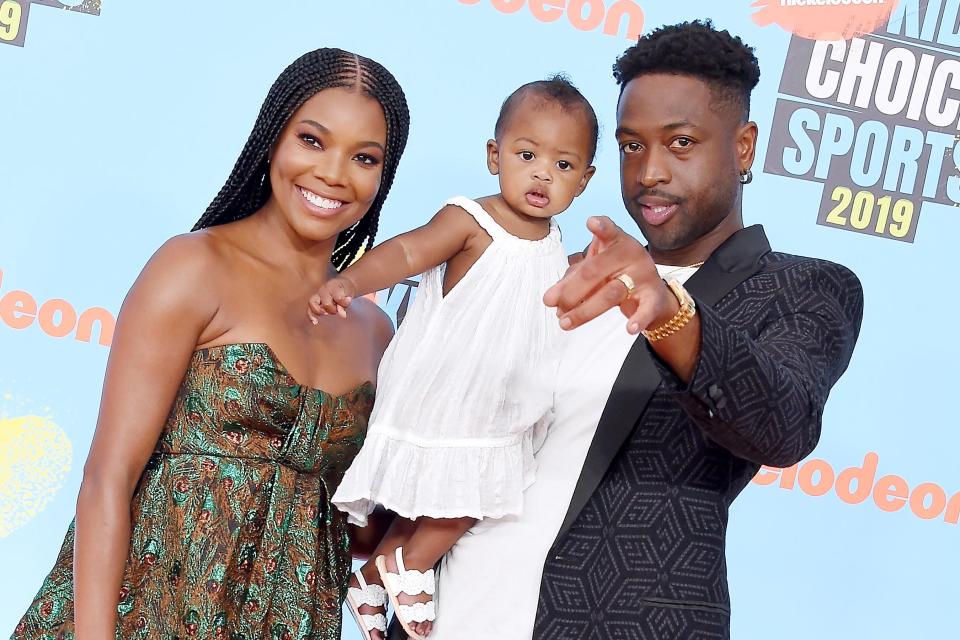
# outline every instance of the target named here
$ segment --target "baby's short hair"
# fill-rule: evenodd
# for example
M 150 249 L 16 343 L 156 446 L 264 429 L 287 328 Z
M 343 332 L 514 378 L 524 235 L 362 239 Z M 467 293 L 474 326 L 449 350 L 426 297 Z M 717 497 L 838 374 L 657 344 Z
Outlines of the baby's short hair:
M 499 140 L 501 135 L 514 111 L 526 97 L 536 97 L 545 101 L 554 102 L 566 112 L 577 110 L 582 112 L 590 129 L 590 146 L 588 162 L 592 163 L 596 153 L 599 137 L 599 123 L 594 110 L 590 103 L 568 78 L 562 74 L 556 74 L 547 79 L 535 81 L 524 84 L 509 95 L 503 103 L 496 123 L 494 132 L 495 138 Z

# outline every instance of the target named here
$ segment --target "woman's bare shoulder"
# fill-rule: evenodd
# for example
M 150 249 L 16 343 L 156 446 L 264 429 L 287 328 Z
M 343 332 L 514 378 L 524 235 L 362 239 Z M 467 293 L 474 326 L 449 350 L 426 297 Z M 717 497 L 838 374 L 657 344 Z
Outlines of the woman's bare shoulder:
M 394 334 L 394 325 L 386 312 L 375 302 L 367 298 L 359 298 L 352 301 L 348 310 L 348 318 L 351 317 L 360 331 L 370 336 L 376 343 L 380 352 L 384 351 Z
M 184 268 L 194 267 L 198 265 L 215 266 L 216 261 L 222 259 L 226 241 L 221 233 L 208 229 L 175 235 L 162 244 L 155 254 L 154 258 L 168 259 L 174 262 L 184 261 Z
M 205 317 L 211 317 L 218 307 L 217 282 L 225 270 L 225 261 L 221 244 L 217 238 L 201 231 L 174 236 L 162 244 L 149 260 L 135 283 L 131 293 L 136 292 L 139 301 L 148 303 L 151 308 L 174 308 Z

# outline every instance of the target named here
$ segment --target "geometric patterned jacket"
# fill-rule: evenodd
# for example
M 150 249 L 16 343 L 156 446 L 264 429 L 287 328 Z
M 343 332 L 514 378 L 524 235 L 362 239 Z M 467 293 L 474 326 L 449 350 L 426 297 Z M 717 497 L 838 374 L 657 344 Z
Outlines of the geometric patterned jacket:
M 860 328 L 864 295 L 858 279 L 848 268 L 826 261 L 772 252 L 760 225 L 740 230 L 723 243 L 685 285 L 697 303 L 702 330 L 701 354 L 691 383 L 685 386 L 654 354 L 644 340 L 638 340 L 626 358 L 606 404 L 562 526 L 543 570 L 534 640 L 638 639 L 649 640 L 721 640 L 729 638 L 729 603 L 725 557 L 725 537 L 729 506 L 763 464 L 785 468 L 807 456 L 818 442 L 826 397 L 849 363 Z

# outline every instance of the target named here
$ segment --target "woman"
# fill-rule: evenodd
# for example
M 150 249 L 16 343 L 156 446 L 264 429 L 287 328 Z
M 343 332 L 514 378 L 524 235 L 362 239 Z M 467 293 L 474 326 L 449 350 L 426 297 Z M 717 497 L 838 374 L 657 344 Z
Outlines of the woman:
M 139 637 L 340 638 L 340 608 L 351 569 L 347 519 L 330 505 L 330 497 L 363 441 L 378 363 L 393 331 L 390 320 L 366 300 L 348 320 L 332 317 L 312 326 L 303 310 L 310 294 L 372 244 L 380 212 L 407 139 L 409 117 L 404 95 L 393 77 L 376 62 L 334 48 L 306 53 L 283 72 L 269 92 L 252 133 L 228 181 L 190 234 L 170 239 L 149 261 L 123 303 L 109 360 L 95 437 L 85 466 L 75 522 L 70 526 L 56 565 L 14 633 L 14 638 L 74 638 L 78 640 Z

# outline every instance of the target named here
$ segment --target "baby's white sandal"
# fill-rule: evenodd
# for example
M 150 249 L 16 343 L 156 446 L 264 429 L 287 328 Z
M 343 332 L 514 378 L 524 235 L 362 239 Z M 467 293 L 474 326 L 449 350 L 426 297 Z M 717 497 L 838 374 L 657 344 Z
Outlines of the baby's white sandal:
M 386 557 L 381 555 L 376 560 L 376 565 L 380 573 L 387 595 L 394 610 L 397 621 L 412 640 L 424 640 L 424 638 L 412 630 L 411 623 L 429 622 L 435 621 L 435 604 L 432 598 L 435 592 L 435 577 L 433 568 L 423 572 L 415 570 L 406 570 L 402 559 L 402 547 L 398 547 L 395 552 L 398 573 L 389 572 L 386 566 Z M 400 603 L 398 598 L 401 592 L 413 596 L 424 594 L 431 596 L 431 600 L 407 605 Z
M 357 578 L 360 587 L 348 587 L 346 600 L 350 610 L 359 628 L 364 640 L 372 640 L 370 631 L 378 629 L 385 637 L 386 631 L 386 592 L 383 586 L 375 584 L 367 584 L 361 572 L 357 570 L 354 574 Z M 369 614 L 363 614 L 358 610 L 364 605 L 374 607 L 379 607 L 383 609 L 383 613 Z

